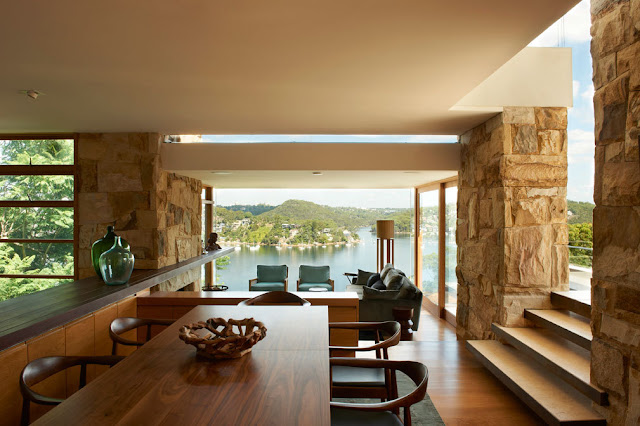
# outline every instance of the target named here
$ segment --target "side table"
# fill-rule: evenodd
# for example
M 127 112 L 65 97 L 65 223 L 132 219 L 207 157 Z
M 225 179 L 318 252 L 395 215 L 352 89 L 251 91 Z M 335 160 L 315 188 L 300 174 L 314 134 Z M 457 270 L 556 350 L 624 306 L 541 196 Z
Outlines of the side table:
M 395 320 L 398 321 L 401 327 L 401 341 L 409 341 L 413 340 L 413 332 L 412 328 L 413 323 L 411 319 L 413 316 L 413 308 L 407 307 L 392 307 L 392 313 Z

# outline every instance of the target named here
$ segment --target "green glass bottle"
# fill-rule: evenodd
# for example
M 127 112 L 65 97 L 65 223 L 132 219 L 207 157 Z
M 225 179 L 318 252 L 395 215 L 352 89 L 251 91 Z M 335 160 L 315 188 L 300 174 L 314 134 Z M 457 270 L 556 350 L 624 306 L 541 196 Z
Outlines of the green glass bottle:
M 127 283 L 131 276 L 134 266 L 135 259 L 133 254 L 127 249 L 123 248 L 121 244 L 121 237 L 116 236 L 113 247 L 105 252 L 100 257 L 99 262 L 101 274 L 104 281 L 107 285 L 119 285 Z
M 107 232 L 104 237 L 94 242 L 92 246 L 91 252 L 92 264 L 95 270 L 97 275 L 102 278 L 102 275 L 100 269 L 99 261 L 101 254 L 109 250 L 114 246 L 116 234 L 115 234 L 113 226 L 107 226 Z M 122 247 L 126 249 L 130 249 L 129 243 L 125 240 L 121 238 L 121 243 Z

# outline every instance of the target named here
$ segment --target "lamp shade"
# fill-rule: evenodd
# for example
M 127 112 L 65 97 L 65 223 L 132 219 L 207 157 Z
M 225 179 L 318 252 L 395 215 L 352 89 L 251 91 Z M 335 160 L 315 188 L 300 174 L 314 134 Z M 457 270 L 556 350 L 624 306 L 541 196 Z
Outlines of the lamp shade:
M 376 224 L 376 228 L 377 238 L 384 239 L 394 239 L 394 220 L 377 220 Z

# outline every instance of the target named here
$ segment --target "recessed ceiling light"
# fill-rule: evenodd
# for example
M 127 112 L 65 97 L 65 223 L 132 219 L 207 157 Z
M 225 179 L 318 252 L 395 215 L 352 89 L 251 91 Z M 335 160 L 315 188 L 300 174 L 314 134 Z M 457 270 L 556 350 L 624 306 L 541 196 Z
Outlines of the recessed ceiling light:
M 315 171 L 311 173 L 315 176 L 321 176 L 323 173 L 319 171 Z
M 402 173 L 409 174 L 417 174 L 420 172 L 414 171 L 405 171 Z
M 36 99 L 41 95 L 44 95 L 44 93 L 40 91 L 33 89 L 30 89 L 26 90 L 22 90 L 19 92 L 26 95 L 30 98 L 35 100 Z
M 231 173 L 232 172 L 224 171 L 214 171 L 211 173 L 218 175 L 230 175 Z

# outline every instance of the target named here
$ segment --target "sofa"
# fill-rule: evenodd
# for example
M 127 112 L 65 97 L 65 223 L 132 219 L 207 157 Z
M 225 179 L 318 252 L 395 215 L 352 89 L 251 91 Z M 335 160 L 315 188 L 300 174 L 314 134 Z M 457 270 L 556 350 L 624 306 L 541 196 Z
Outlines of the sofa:
M 412 330 L 418 330 L 423 294 L 401 270 L 397 269 L 391 264 L 387 264 L 380 273 L 376 273 L 359 270 L 357 277 L 353 279 L 352 284 L 347 286 L 346 291 L 353 291 L 358 293 L 359 299 L 359 321 L 383 321 L 394 320 L 392 309 L 398 306 L 413 307 Z

